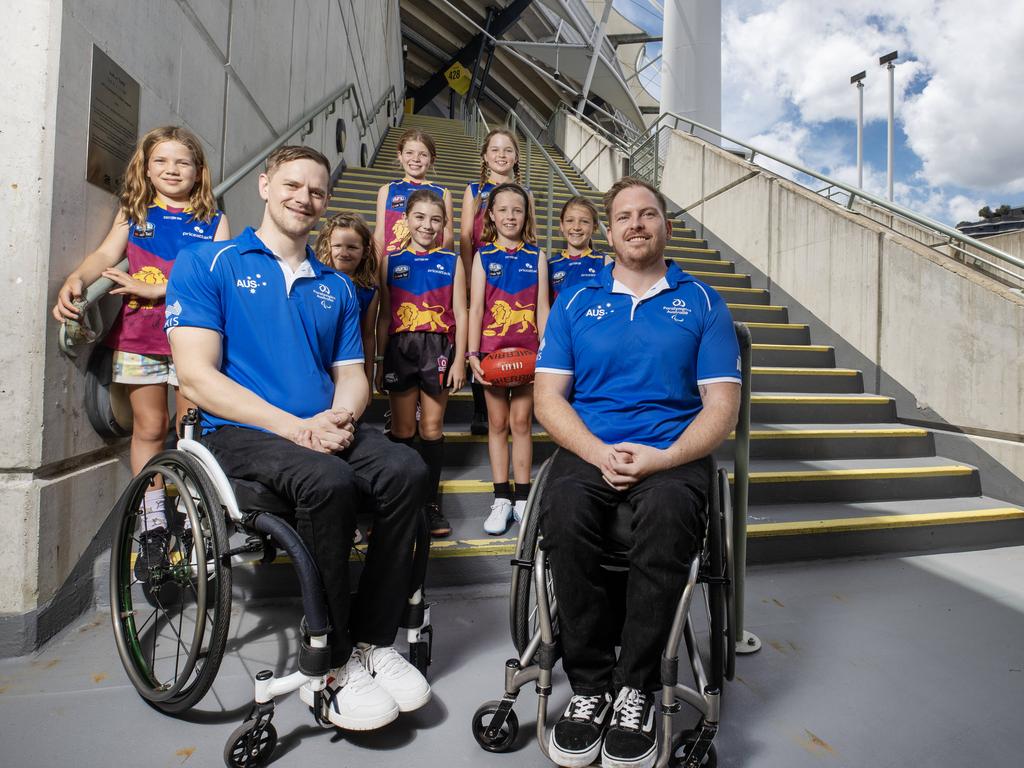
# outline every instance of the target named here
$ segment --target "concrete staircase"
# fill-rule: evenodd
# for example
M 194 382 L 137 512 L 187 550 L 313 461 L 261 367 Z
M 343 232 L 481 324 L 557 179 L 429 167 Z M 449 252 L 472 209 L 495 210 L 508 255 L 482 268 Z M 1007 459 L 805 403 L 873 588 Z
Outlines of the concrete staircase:
M 812 344 L 808 325 L 789 323 L 787 307 L 773 304 L 768 291 L 752 287 L 750 276 L 738 273 L 690 229 L 676 228 L 667 252 L 684 269 L 715 288 L 726 300 L 735 319 L 747 323 L 753 336 L 753 387 L 748 560 L 755 561 L 989 546 L 1019 541 L 1024 537 L 1024 509 L 982 495 L 978 469 L 937 455 L 931 432 L 899 423 L 892 399 L 865 393 L 861 371 L 838 367 L 833 347 Z M 516 530 L 503 537 L 486 537 L 481 524 L 491 502 L 486 439 L 467 432 L 472 406 L 468 389 L 451 397 L 446 421 L 447 457 L 442 486 L 444 511 L 455 527 L 451 537 L 433 543 L 430 581 L 436 585 L 505 579 Z M 328 213 L 354 209 L 373 224 L 375 192 L 380 185 L 402 175 L 395 160 L 398 136 L 411 124 L 428 130 L 438 143 L 439 159 L 430 179 L 451 189 L 455 208 L 457 238 L 462 196 L 467 182 L 478 177 L 480 152 L 460 122 L 408 115 L 402 127 L 390 129 L 371 168 L 348 168 L 336 186 Z M 547 168 L 534 154 L 529 180 L 538 204 L 538 238 L 543 247 L 551 225 L 554 248 L 562 247 L 557 227 L 558 211 L 571 192 L 555 177 L 553 222 L 548 221 L 546 208 Z M 545 147 L 568 178 L 602 210 L 601 197 L 569 165 L 554 146 Z M 550 438 L 537 427 L 534 452 L 537 465 L 554 450 Z M 387 399 L 376 396 L 366 419 L 381 425 Z M 732 440 L 719 451 L 719 462 L 731 464 Z

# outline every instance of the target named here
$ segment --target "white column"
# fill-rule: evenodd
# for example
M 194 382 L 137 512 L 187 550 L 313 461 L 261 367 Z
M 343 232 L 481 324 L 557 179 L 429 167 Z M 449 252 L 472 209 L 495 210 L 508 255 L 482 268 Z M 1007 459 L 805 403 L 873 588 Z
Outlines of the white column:
M 661 111 L 670 111 L 717 129 L 721 129 L 721 0 L 665 0 L 662 59 Z M 697 133 L 718 144 L 717 137 Z

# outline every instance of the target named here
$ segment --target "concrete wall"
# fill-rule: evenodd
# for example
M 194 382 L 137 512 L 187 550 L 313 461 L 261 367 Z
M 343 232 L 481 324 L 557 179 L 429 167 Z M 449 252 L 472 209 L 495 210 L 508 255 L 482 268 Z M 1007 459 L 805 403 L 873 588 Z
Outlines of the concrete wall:
M 1019 478 L 1024 478 L 1024 300 L 1019 293 L 864 216 L 855 214 L 809 191 L 683 133 L 674 132 L 671 139 L 661 188 L 671 199 L 766 276 L 768 287 L 777 285 L 868 359 L 875 370 L 864 372 L 868 388 L 897 398 L 899 416 L 965 431 L 976 445 Z
M 49 309 L 67 273 L 103 238 L 115 212 L 114 196 L 85 182 L 92 52 L 96 44 L 141 85 L 140 133 L 160 124 L 186 124 L 202 138 L 216 184 L 340 85 L 356 83 L 358 96 L 339 103 L 333 115 L 314 118 L 312 132 L 300 140 L 323 151 L 333 163 L 358 164 L 363 144 L 369 157 L 388 127 L 386 111 L 371 112 L 393 85 L 400 104 L 404 79 L 397 0 L 177 0 L 138 0 L 128 3 L 105 0 L 43 0 L 12 5 L 0 30 L 0 46 L 8 66 L 0 90 L 0 151 L 6 162 L 0 197 L 7 214 L 0 225 L 6 256 L 0 264 L 0 278 L 7 315 L 6 339 L 0 350 L 0 396 L 5 438 L 0 444 L 0 621 L 0 652 L 34 642 L 33 622 L 59 592 L 129 477 L 125 442 L 104 443 L 91 429 L 82 408 L 84 358 L 73 362 L 60 353 Z M 233 232 L 258 223 L 262 212 L 254 171 L 224 197 Z M 334 149 L 335 120 L 340 117 L 348 123 L 348 142 L 342 154 Z M 23 637 L 4 644 L 14 618 Z M 354 117 L 358 103 L 365 116 L 365 131 Z
M 596 188 L 603 192 L 622 176 L 626 157 L 584 122 L 564 111 L 559 111 L 553 124 L 552 139 L 572 165 Z

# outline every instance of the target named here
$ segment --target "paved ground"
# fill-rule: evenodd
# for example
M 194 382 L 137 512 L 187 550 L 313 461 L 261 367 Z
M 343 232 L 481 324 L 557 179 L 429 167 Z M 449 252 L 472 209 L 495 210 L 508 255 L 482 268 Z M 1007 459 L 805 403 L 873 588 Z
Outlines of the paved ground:
M 726 689 L 719 745 L 720 765 L 795 768 L 806 766 L 1019 766 L 1020 720 L 1024 704 L 1024 547 L 998 550 L 873 560 L 830 561 L 752 569 L 748 583 L 748 627 L 764 640 L 762 652 L 739 660 L 737 680 Z M 294 663 L 296 605 L 266 602 L 235 609 L 228 653 L 213 691 L 186 720 L 169 718 L 144 705 L 131 688 L 116 656 L 105 611 L 87 616 L 35 656 L 0 661 L 0 767 L 74 766 L 218 766 L 225 738 L 240 721 L 251 696 L 250 675 L 265 667 L 287 673 Z M 430 671 L 435 697 L 427 707 L 376 733 L 357 735 L 319 729 L 295 696 L 280 702 L 275 720 L 280 737 L 275 766 L 328 765 L 339 768 L 409 766 L 549 766 L 531 741 L 536 699 L 528 687 L 516 705 L 522 727 L 517 752 L 493 756 L 477 748 L 468 724 L 478 704 L 501 693 L 503 660 L 510 654 L 504 589 L 491 586 L 434 596 L 435 662 Z M 554 711 L 568 695 L 564 680 L 556 682 Z

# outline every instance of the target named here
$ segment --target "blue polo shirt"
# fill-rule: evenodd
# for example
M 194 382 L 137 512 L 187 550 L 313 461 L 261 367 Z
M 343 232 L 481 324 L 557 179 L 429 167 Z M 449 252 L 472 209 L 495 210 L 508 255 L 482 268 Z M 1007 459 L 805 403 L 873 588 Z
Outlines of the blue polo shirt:
M 165 329 L 169 335 L 176 327 L 198 327 L 217 331 L 222 337 L 221 373 L 273 405 L 300 418 L 307 418 L 331 407 L 335 389 L 330 371 L 333 366 L 363 363 L 358 302 L 354 286 L 347 276 L 320 263 L 307 245 L 307 261 L 294 273 L 263 244 L 250 227 L 233 240 L 198 244 L 179 253 L 167 288 Z M 251 427 L 204 412 L 203 432 L 228 424 Z
M 605 443 L 633 442 L 663 449 L 674 443 L 703 407 L 697 386 L 717 382 L 741 382 L 739 352 L 731 316 L 722 298 L 711 288 L 669 263 L 665 277 L 640 299 L 613 280 L 613 264 L 607 264 L 591 282 L 562 293 L 550 312 L 537 361 L 537 372 L 574 376 L 570 402 L 588 429 Z

